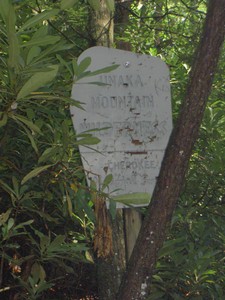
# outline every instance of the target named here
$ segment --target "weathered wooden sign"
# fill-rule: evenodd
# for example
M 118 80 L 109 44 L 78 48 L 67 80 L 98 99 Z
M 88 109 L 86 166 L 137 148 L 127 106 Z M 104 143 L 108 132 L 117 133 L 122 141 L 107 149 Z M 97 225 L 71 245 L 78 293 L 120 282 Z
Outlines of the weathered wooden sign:
M 103 129 L 99 131 L 94 131 L 93 134 L 101 139 L 100 143 L 94 146 L 94 150 L 81 146 L 80 151 L 84 168 L 87 173 L 88 180 L 93 179 L 100 184 L 108 174 L 113 174 L 113 179 L 108 190 L 114 195 L 119 195 L 139 192 L 152 194 L 163 156 L 172 128 L 170 89 L 168 68 L 165 63 L 158 58 L 110 48 L 100 47 L 93 47 L 83 52 L 79 58 L 78 63 L 86 57 L 91 57 L 91 63 L 87 70 L 93 71 L 116 64 L 120 67 L 108 73 L 99 74 L 95 76 L 83 78 L 73 85 L 72 98 L 83 102 L 85 111 L 71 107 L 72 118 L 75 130 L 79 133 L 94 129 Z M 91 84 L 90 82 L 100 82 L 100 85 Z

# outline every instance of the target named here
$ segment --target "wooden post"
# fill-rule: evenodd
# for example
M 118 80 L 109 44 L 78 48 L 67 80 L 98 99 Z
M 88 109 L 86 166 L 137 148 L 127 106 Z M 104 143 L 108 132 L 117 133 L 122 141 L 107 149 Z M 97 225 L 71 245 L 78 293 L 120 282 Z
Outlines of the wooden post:
M 127 209 L 123 209 L 125 238 L 126 252 L 126 260 L 128 261 L 130 257 L 134 247 L 135 243 L 141 227 L 142 221 L 142 217 L 140 213 L 134 209 L 128 208 Z M 129 9 L 132 2 L 133 1 L 127 1 L 121 0 L 117 2 L 117 16 L 116 20 L 117 24 L 115 22 L 115 29 L 120 33 L 124 28 L 127 24 L 129 20 Z M 124 50 L 131 51 L 131 46 L 129 42 L 120 41 L 116 41 L 116 45 L 118 49 Z M 117 26 L 118 23 L 118 28 Z

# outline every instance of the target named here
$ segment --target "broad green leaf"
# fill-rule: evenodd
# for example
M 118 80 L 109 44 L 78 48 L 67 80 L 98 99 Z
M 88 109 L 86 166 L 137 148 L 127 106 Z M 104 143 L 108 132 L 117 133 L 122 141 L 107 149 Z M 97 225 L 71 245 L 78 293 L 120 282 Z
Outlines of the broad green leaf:
M 29 41 L 25 42 L 20 46 L 23 47 L 28 47 L 39 46 L 43 46 L 51 44 L 53 44 L 57 43 L 60 39 L 60 37 L 58 36 L 49 35 L 47 36 L 37 38 L 33 38 Z
M 43 37 L 42 38 L 48 35 L 48 25 L 43 24 L 43 25 L 38 28 L 33 34 L 31 38 L 31 39 L 35 39 L 39 38 Z
M 5 23 L 7 23 L 8 11 L 9 13 L 10 5 L 11 5 L 9 1 L 7 0 L 0 0 L 0 14 Z
M 49 164 L 51 165 L 47 165 L 35 168 L 35 169 L 30 172 L 22 179 L 21 184 L 24 184 L 25 183 L 32 178 L 37 176 L 44 171 L 51 167 L 53 165 Z
M 9 218 L 7 228 L 8 231 L 12 228 L 15 222 L 13 218 Z
M 39 276 L 41 280 L 41 281 L 45 280 L 46 277 L 46 273 L 43 267 L 41 266 L 43 265 L 40 265 Z M 47 285 L 52 286 L 52 284 L 49 284 Z
M 83 59 L 78 66 L 76 72 L 78 73 L 74 74 L 78 77 L 89 67 L 91 63 L 91 58 L 89 57 L 87 57 Z
M 30 130 L 40 134 L 42 134 L 42 133 L 39 128 L 38 126 L 37 126 L 32 122 L 26 118 L 20 115 L 14 114 L 10 114 L 10 117 L 15 120 L 17 120 L 21 122 L 27 126 Z
M 41 48 L 37 46 L 35 46 L 31 48 L 28 53 L 27 56 L 26 62 L 28 66 L 31 62 L 32 62 L 34 58 L 38 56 L 41 52 Z
M 57 151 L 57 147 L 49 147 L 51 148 L 47 148 L 42 154 L 39 158 L 38 161 L 38 163 L 42 163 L 49 160 L 50 159 L 54 158 L 55 155 Z
M 17 100 L 19 100 L 38 90 L 38 89 L 42 87 L 53 80 L 56 76 L 58 71 L 58 65 L 52 65 L 52 66 L 48 68 L 52 70 L 44 72 L 39 72 L 33 75 L 24 85 L 19 92 L 17 96 Z
M 61 0 L 61 2 L 60 6 L 62 10 L 67 9 L 73 7 L 73 5 L 77 2 L 79 1 L 77 0 Z
M 112 217 L 112 219 L 115 219 L 116 215 L 116 202 L 114 201 L 109 200 L 109 210 L 110 214 Z
M 48 252 L 56 252 L 60 250 L 60 246 L 64 243 L 65 239 L 65 236 L 63 235 L 59 235 L 49 244 L 48 248 Z
M 37 283 L 39 281 L 40 277 L 40 264 L 36 262 L 32 265 L 31 272 L 31 274 L 35 283 Z
M 104 179 L 103 183 L 102 184 L 102 188 L 101 188 L 103 192 L 105 188 L 109 186 L 109 185 L 112 181 L 113 179 L 113 175 L 112 174 L 108 174 Z
M 0 216 L 0 225 L 2 225 L 6 223 L 10 215 L 12 209 L 8 209 L 5 213 L 1 213 Z
M 123 204 L 134 205 L 145 205 L 149 203 L 151 198 L 151 196 L 147 193 L 133 193 L 131 194 L 125 194 L 112 197 L 111 199 L 117 202 L 119 202 Z
M 185 239 L 186 238 L 182 237 L 180 238 L 179 238 L 172 240 L 165 241 L 163 246 L 160 250 L 159 255 L 160 258 L 165 256 L 168 255 L 172 255 L 173 253 L 181 251 L 185 249 L 186 247 Z
M 44 11 L 36 15 L 31 18 L 24 24 L 23 24 L 19 30 L 20 31 L 24 31 L 25 29 L 34 27 L 37 24 L 44 20 L 46 20 L 52 17 L 53 16 L 57 15 L 59 11 L 59 9 L 52 9 L 48 11 Z
M 42 254 L 43 254 L 47 251 L 46 250 L 50 243 L 50 237 L 46 236 L 47 235 L 43 235 L 41 236 L 40 234 L 40 246 L 41 250 L 40 248 Z

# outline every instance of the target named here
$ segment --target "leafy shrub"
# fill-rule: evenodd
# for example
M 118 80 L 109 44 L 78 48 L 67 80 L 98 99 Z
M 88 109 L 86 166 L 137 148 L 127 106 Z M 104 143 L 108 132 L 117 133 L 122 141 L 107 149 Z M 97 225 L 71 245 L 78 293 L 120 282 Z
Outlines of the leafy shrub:
M 69 98 L 74 70 L 77 66 L 75 62 L 66 62 L 60 55 L 60 51 L 66 51 L 72 47 L 62 39 L 53 33 L 46 20 L 52 18 L 59 13 L 59 9 L 46 10 L 35 15 L 22 23 L 20 17 L 17 23 L 18 5 L 17 10 L 10 0 L 0 0 L 0 66 L 1 70 L 0 79 L 1 92 L 0 101 L 0 170 L 0 241 L 0 299 L 40 299 L 45 294 L 55 290 L 68 288 L 66 279 L 72 274 L 79 281 L 76 269 L 80 270 L 80 264 L 87 263 L 86 254 L 92 233 L 94 216 L 89 203 L 90 193 L 86 187 L 77 146 L 78 141 L 72 126 L 69 110 L 70 103 L 81 108 L 80 103 Z

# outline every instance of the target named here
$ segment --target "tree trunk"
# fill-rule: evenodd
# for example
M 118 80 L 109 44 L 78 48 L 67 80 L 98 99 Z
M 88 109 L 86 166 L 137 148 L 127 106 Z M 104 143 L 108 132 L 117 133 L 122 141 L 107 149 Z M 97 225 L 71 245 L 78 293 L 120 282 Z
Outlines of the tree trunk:
M 100 0 L 100 7 L 98 10 L 90 9 L 89 17 L 90 19 L 89 23 L 89 27 L 91 39 L 90 46 L 97 46 L 95 45 L 101 46 L 112 47 L 113 43 L 114 35 L 114 30 L 113 13 L 109 11 L 108 6 L 107 8 L 106 0 Z
M 118 300 L 139 300 L 146 299 L 150 292 L 150 285 L 159 250 L 164 242 L 167 227 L 170 221 L 183 185 L 189 161 L 195 141 L 196 141 L 208 97 L 211 89 L 213 78 L 219 58 L 220 49 L 224 39 L 225 31 L 225 0 L 210 0 L 201 41 L 197 52 L 196 59 L 191 72 L 185 100 L 182 105 L 179 117 L 170 139 L 162 164 L 160 172 L 148 211 L 144 221 L 136 244 L 130 260 L 117 297 Z
M 114 300 L 118 291 L 121 281 L 122 276 L 125 270 L 126 262 L 125 253 L 124 230 L 124 225 L 123 220 L 122 209 L 118 209 L 114 220 L 111 220 L 110 216 L 108 216 L 109 221 L 112 231 L 112 251 L 114 252 L 106 257 L 100 255 L 97 259 L 97 263 L 98 291 L 99 300 Z M 111 47 L 113 44 L 113 34 L 114 30 L 113 21 L 113 15 L 107 7 L 105 0 L 100 0 L 101 8 L 95 11 L 93 9 L 90 14 L 90 18 L 91 46 L 102 46 Z M 108 215 L 108 211 L 107 210 L 103 212 Z

